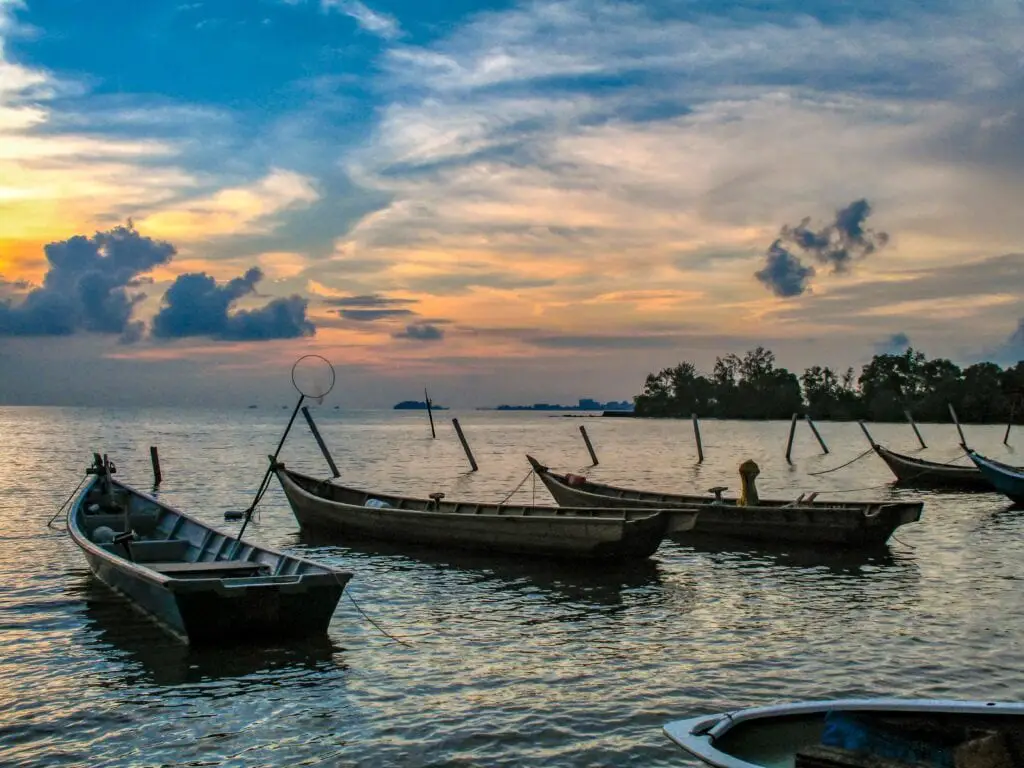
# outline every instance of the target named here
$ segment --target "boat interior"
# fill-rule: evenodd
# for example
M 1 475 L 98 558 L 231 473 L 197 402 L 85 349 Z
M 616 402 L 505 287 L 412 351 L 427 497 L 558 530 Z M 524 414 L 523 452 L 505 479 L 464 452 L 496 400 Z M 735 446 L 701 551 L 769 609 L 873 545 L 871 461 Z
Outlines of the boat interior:
M 267 563 L 250 559 L 258 550 L 246 543 L 236 549 L 230 545 L 237 540 L 211 528 L 206 528 L 171 510 L 103 478 L 91 487 L 80 506 L 76 522 L 81 533 L 97 546 L 119 557 L 177 579 L 244 577 L 280 575 Z M 288 569 L 288 563 L 302 562 L 281 557 L 277 571 Z

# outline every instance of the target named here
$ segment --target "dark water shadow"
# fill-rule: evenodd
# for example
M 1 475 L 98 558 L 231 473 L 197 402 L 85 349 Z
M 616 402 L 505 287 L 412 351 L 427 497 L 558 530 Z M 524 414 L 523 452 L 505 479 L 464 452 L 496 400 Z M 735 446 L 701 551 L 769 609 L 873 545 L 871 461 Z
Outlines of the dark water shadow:
M 674 543 L 682 550 L 707 555 L 710 559 L 733 562 L 739 560 L 759 565 L 767 565 L 803 569 L 820 569 L 838 575 L 868 576 L 884 569 L 918 569 L 914 550 L 897 544 L 861 549 L 829 548 L 794 545 L 731 541 L 686 541 L 680 540 Z
M 521 557 L 375 541 L 347 540 L 341 545 L 338 538 L 318 532 L 303 530 L 297 534 L 298 541 L 316 550 L 316 557 L 341 558 L 359 575 L 359 560 L 386 561 L 387 572 L 405 572 L 414 576 L 423 575 L 424 569 L 448 573 L 456 570 L 464 583 L 533 590 L 555 602 L 587 603 L 600 606 L 619 605 L 627 591 L 661 586 L 663 581 L 662 567 L 656 559 L 646 558 L 622 561 L 577 561 L 538 557 Z
M 252 645 L 193 648 L 174 638 L 134 607 L 124 598 L 98 583 L 89 575 L 74 589 L 84 601 L 84 619 L 82 645 L 93 649 L 107 661 L 125 665 L 105 674 L 111 687 L 123 687 L 139 683 L 157 686 L 187 686 L 220 681 L 262 677 L 271 673 L 276 675 L 285 670 L 319 672 L 347 669 L 341 657 L 343 650 L 326 635 L 299 641 L 292 641 L 274 645 Z

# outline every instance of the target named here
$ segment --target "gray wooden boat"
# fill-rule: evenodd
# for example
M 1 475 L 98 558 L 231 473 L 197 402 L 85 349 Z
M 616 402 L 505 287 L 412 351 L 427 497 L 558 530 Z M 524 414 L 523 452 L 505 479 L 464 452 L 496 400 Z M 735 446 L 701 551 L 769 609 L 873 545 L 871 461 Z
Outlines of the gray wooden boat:
M 740 539 L 770 543 L 784 542 L 851 547 L 883 546 L 898 526 L 920 520 L 924 502 L 828 502 L 797 500 L 757 500 L 755 504 L 742 505 L 734 498 L 721 497 L 722 487 L 711 489 L 716 495 L 703 496 L 640 491 L 593 482 L 581 476 L 555 473 L 532 457 L 527 457 L 534 469 L 558 504 L 576 506 L 683 508 L 701 512 L 694 527 L 685 537 L 686 542 L 701 539 Z
M 351 573 L 256 546 L 211 528 L 198 520 L 112 478 L 113 465 L 97 455 L 95 465 L 88 470 L 93 476 L 68 512 L 68 534 L 81 549 L 93 574 L 102 582 L 125 597 L 178 638 L 190 644 L 273 641 L 325 633 Z
M 878 456 L 885 462 L 897 479 L 898 484 L 913 488 L 990 492 L 994 491 L 993 485 L 975 465 L 967 466 L 934 462 L 897 453 L 873 442 L 872 447 Z
M 288 469 L 278 462 L 273 467 L 300 526 L 327 534 L 445 548 L 468 549 L 519 555 L 606 560 L 647 557 L 653 554 L 667 535 L 694 527 L 697 511 L 584 507 L 574 508 L 442 501 L 443 493 L 420 499 L 350 488 L 333 481 L 321 480 Z
M 664 726 L 664 733 L 682 749 L 714 768 L 857 768 L 938 767 L 1005 768 L 1024 765 L 1024 704 L 975 701 L 918 700 L 881 698 L 801 702 L 745 709 L 675 721 Z

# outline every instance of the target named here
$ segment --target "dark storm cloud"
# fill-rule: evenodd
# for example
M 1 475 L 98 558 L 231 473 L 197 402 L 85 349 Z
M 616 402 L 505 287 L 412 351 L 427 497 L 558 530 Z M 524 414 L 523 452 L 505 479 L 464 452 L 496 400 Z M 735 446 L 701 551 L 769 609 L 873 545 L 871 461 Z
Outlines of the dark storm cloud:
M 906 351 L 911 345 L 909 337 L 904 332 L 898 332 L 881 341 L 877 342 L 873 345 L 876 354 L 899 354 Z
M 426 323 L 410 324 L 402 331 L 393 334 L 393 338 L 424 342 L 440 341 L 444 335 L 443 330 L 434 325 Z
M 817 262 L 830 267 L 832 275 L 849 272 L 855 260 L 862 259 L 887 245 L 889 234 L 866 229 L 865 222 L 872 210 L 866 199 L 858 199 L 836 212 L 835 220 L 817 231 L 809 227 L 811 217 L 806 217 L 796 226 L 783 225 L 777 240 L 772 243 L 766 254 L 766 266 L 754 276 L 779 297 L 790 297 L 803 294 L 810 286 L 810 280 L 816 273 L 812 266 L 805 265 L 800 257 L 786 246 L 794 247 L 804 255 L 814 258 Z
M 18 304 L 11 300 L 0 302 L 0 335 L 66 335 L 81 331 L 109 334 L 122 334 L 127 341 L 137 338 L 141 330 L 130 320 L 135 304 L 145 296 L 141 293 L 129 293 L 129 289 L 143 284 L 142 274 L 159 265 L 169 263 L 176 251 L 172 244 L 140 235 L 129 222 L 127 226 L 119 226 L 89 237 L 77 235 L 66 240 L 48 244 L 43 249 L 49 265 L 42 286 L 31 290 Z
M 357 322 L 371 322 L 383 319 L 397 317 L 414 315 L 416 313 L 408 309 L 340 309 L 337 313 L 343 318 Z
M 202 336 L 223 340 L 263 340 L 300 337 L 315 334 L 315 328 L 306 316 L 307 300 L 297 295 L 276 299 L 257 309 L 230 312 L 238 300 L 255 292 L 256 284 L 264 277 L 260 269 L 254 267 L 241 276 L 221 285 L 204 273 L 192 273 L 179 276 L 165 294 L 163 307 L 153 319 L 152 335 L 161 338 L 176 338 Z
M 773 292 L 776 296 L 785 297 L 797 296 L 803 294 L 809 286 L 809 279 L 815 275 L 814 267 L 804 265 L 799 258 L 795 256 L 781 244 L 781 240 L 777 240 L 770 246 L 766 256 L 766 264 L 764 268 L 755 273 L 755 277 Z

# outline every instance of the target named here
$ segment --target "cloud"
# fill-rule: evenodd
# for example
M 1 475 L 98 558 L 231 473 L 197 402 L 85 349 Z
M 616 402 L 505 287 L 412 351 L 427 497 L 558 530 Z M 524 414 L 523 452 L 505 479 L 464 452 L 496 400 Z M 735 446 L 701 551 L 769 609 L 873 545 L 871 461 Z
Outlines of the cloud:
M 1024 360 L 1024 316 L 1018 320 L 1018 326 L 1009 337 L 999 345 L 985 354 L 983 359 L 993 361 L 1007 366 L 1011 366 Z
M 396 317 L 410 316 L 416 314 L 411 309 L 339 309 L 337 314 L 346 319 L 358 322 L 372 322 L 378 320 Z
M 835 220 L 816 231 L 809 227 L 810 217 L 806 217 L 796 226 L 783 225 L 779 236 L 766 252 L 766 266 L 755 273 L 755 277 L 779 297 L 789 297 L 801 295 L 808 290 L 810 280 L 817 273 L 812 266 L 805 266 L 799 256 L 794 255 L 783 243 L 796 247 L 803 253 L 830 267 L 832 275 L 850 271 L 854 259 L 863 259 L 888 243 L 889 234 L 867 230 L 863 223 L 872 211 L 866 199 L 859 199 L 836 212 Z
M 422 342 L 440 341 L 444 335 L 444 331 L 435 325 L 427 323 L 414 324 L 408 325 L 404 330 L 393 334 L 393 338 Z
M 369 294 L 365 295 L 359 295 L 335 297 L 329 297 L 322 299 L 323 303 L 334 306 L 341 307 L 364 308 L 393 307 L 418 302 L 414 299 L 385 297 L 377 294 Z
M 137 339 L 141 330 L 132 324 L 131 317 L 135 305 L 145 296 L 141 293 L 129 293 L 129 289 L 144 283 L 142 275 L 157 266 L 168 263 L 176 252 L 172 244 L 141 235 L 130 223 L 126 226 L 121 226 L 87 237 L 81 235 L 46 245 L 44 251 L 49 267 L 41 287 L 33 289 L 17 304 L 12 301 L 0 302 L 0 335 L 66 335 L 81 331 L 110 334 L 123 334 L 126 341 Z
M 873 345 L 875 353 L 880 355 L 889 354 L 900 354 L 906 351 L 911 345 L 909 337 L 904 332 L 898 332 L 881 341 L 877 342 Z
M 770 246 L 766 256 L 766 264 L 764 268 L 756 272 L 754 276 L 767 287 L 778 297 L 791 297 L 801 295 L 809 288 L 809 280 L 814 276 L 816 272 L 813 266 L 806 266 L 801 261 L 782 245 L 781 240 L 777 240 Z
M 402 30 L 396 18 L 388 14 L 374 11 L 358 0 L 321 0 L 321 7 L 324 11 L 335 10 L 352 18 L 361 29 L 376 35 L 386 40 L 393 40 L 401 36 Z
M 274 299 L 258 309 L 231 311 L 240 299 L 255 292 L 256 285 L 264 276 L 259 268 L 253 267 L 242 276 L 218 286 L 215 279 L 203 273 L 191 273 L 179 276 L 166 292 L 162 307 L 152 321 L 152 335 L 159 338 L 177 338 L 202 336 L 220 340 L 248 341 L 293 338 L 315 335 L 315 326 L 306 318 L 307 300 L 297 295 Z

